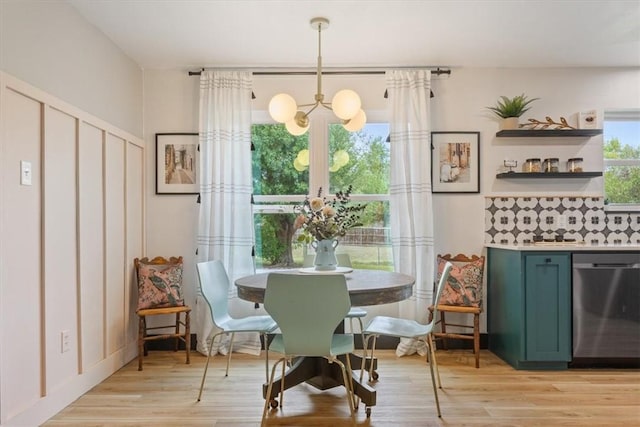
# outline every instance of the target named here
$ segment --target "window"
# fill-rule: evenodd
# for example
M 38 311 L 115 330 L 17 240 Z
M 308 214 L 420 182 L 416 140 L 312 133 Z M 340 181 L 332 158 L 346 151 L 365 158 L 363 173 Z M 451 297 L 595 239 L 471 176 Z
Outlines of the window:
M 640 209 L 640 110 L 635 109 L 631 110 L 604 111 L 604 171 L 605 193 L 605 202 L 610 209 Z
M 306 134 L 298 137 L 290 135 L 282 124 L 256 123 L 252 126 L 252 159 L 254 198 L 254 222 L 256 242 L 256 270 L 276 268 L 300 268 L 307 252 L 312 253 L 312 249 L 297 241 L 297 232 L 293 227 L 294 220 L 293 207 L 301 203 L 306 195 L 315 195 L 320 187 L 324 195 L 329 196 L 352 185 L 351 201 L 355 203 L 366 203 L 367 207 L 361 217 L 363 226 L 351 229 L 340 241 L 337 252 L 349 253 L 354 268 L 392 269 L 392 258 L 389 229 L 389 183 L 390 149 L 387 139 L 389 134 L 389 124 L 382 121 L 376 121 L 376 115 L 370 113 L 369 122 L 360 132 L 348 133 L 340 124 L 332 123 L 333 115 L 313 112 L 310 129 Z

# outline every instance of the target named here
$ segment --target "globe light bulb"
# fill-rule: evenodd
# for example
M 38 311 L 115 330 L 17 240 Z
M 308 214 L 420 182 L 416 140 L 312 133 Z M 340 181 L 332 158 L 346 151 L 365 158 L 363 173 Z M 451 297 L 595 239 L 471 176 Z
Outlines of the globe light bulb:
M 291 119 L 284 124 L 286 128 L 289 133 L 295 136 L 299 136 L 302 135 L 308 130 L 309 126 L 308 124 L 304 127 L 298 125 L 295 119 Z
M 361 99 L 355 91 L 348 89 L 344 89 L 335 94 L 332 100 L 332 109 L 336 116 L 344 120 L 349 120 L 355 116 L 361 108 Z
M 355 116 L 342 125 L 345 129 L 351 132 L 354 132 L 362 129 L 366 123 L 366 116 L 365 112 L 361 109 Z
M 304 166 L 308 166 L 309 164 L 309 150 L 307 149 L 302 149 L 298 154 L 296 158 L 296 159 L 300 164 Z
M 342 167 L 348 163 L 350 158 L 348 153 L 344 150 L 339 150 L 334 153 L 333 158 L 334 165 L 338 165 L 338 167 Z
M 278 123 L 285 123 L 293 119 L 297 110 L 297 105 L 293 97 L 285 93 L 281 93 L 276 95 L 270 100 L 268 108 L 271 117 Z
M 300 163 L 300 162 L 297 157 L 293 162 L 294 167 L 297 171 L 301 172 L 307 169 L 307 166 Z

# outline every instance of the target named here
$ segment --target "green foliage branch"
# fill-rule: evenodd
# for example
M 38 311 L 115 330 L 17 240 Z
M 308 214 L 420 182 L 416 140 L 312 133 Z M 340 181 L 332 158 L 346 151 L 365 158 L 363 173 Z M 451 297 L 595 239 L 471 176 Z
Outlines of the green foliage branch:
M 640 166 L 617 166 L 605 168 L 605 203 L 610 204 L 640 204 Z M 613 138 L 605 142 L 604 147 L 604 157 L 607 159 L 640 159 L 640 148 L 636 148 L 628 144 L 622 144 L 618 138 Z

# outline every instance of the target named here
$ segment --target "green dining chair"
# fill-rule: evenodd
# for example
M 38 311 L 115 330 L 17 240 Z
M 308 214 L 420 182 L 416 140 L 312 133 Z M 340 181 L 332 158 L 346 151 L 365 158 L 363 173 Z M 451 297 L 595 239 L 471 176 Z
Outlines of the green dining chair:
M 201 292 L 209 307 L 213 324 L 221 330 L 214 334 L 215 328 L 212 333 L 206 362 L 199 393 L 197 401 L 200 401 L 205 381 L 214 340 L 218 336 L 224 334 L 231 334 L 225 376 L 228 376 L 233 346 L 234 337 L 236 332 L 256 332 L 260 334 L 265 347 L 265 373 L 267 380 L 269 368 L 266 334 L 278 329 L 276 323 L 269 315 L 256 315 L 239 318 L 232 318 L 229 313 L 228 306 L 228 297 L 230 284 L 229 279 L 223 264 L 217 260 L 196 263 Z
M 441 417 L 441 413 L 437 390 L 438 387 L 442 388 L 435 355 L 435 349 L 433 339 L 433 332 L 437 311 L 437 303 L 434 307 L 433 319 L 427 324 L 422 324 L 414 320 L 384 316 L 376 316 L 368 323 L 364 330 L 364 333 L 366 337 L 364 346 L 366 355 L 369 340 L 373 339 L 370 355 L 373 360 L 377 338 L 379 335 L 420 340 L 424 342 L 428 350 L 428 357 L 432 383 L 438 416 Z M 438 284 L 434 301 L 439 301 L 443 289 L 453 266 L 450 262 L 447 262 L 444 268 Z M 369 378 L 373 378 L 373 363 L 371 363 L 369 370 Z M 362 381 L 365 363 L 363 363 L 361 368 L 360 379 Z M 436 374 L 437 375 L 437 388 L 436 386 Z M 371 408 L 367 408 L 368 414 Z
M 300 275 L 281 273 L 270 273 L 267 280 L 264 302 L 265 309 L 277 323 L 282 333 L 275 335 L 268 349 L 284 355 L 273 365 L 266 394 L 262 421 L 265 422 L 269 406 L 278 407 L 278 402 L 271 399 L 274 378 L 278 365 L 282 364 L 282 377 L 279 395 L 279 405 L 283 407 L 285 368 L 295 357 L 321 357 L 340 366 L 344 385 L 347 391 L 346 395 L 352 418 L 355 413 L 355 404 L 352 379 L 352 372 L 349 355 L 354 351 L 353 334 L 334 334 L 335 329 L 349 311 L 350 299 L 344 275 Z M 346 355 L 346 366 L 337 356 Z

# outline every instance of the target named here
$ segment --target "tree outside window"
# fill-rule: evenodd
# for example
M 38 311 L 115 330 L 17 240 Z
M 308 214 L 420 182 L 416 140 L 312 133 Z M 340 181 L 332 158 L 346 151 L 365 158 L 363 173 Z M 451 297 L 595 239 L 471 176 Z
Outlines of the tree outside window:
M 640 110 L 627 110 L 623 111 L 605 111 L 604 128 L 604 146 L 603 151 L 604 159 L 605 203 L 612 206 L 619 205 L 633 208 L 640 207 Z

